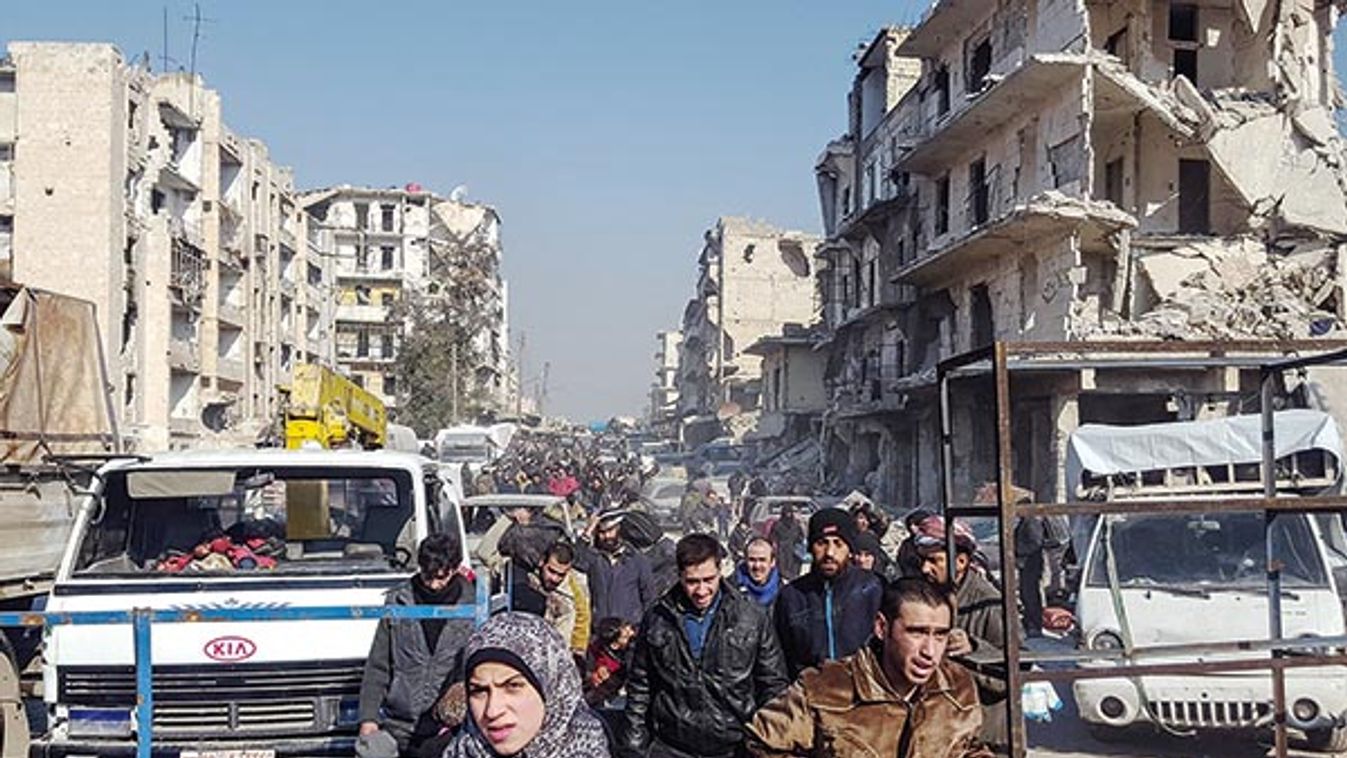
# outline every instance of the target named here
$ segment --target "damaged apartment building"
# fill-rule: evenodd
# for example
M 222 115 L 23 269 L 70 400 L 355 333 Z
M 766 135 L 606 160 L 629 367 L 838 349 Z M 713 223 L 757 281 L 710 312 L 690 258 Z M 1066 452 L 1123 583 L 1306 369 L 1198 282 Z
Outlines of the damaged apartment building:
M 187 73 L 153 74 L 143 63 L 130 63 L 110 44 L 13 42 L 0 65 L 0 279 L 84 299 L 95 305 L 120 425 L 134 450 L 253 443 L 276 421 L 280 400 L 277 386 L 289 382 L 292 367 L 298 362 L 332 362 L 330 238 L 298 206 L 290 170 L 273 164 L 264 143 L 237 135 L 224 124 L 220 96 Z
M 490 410 L 503 411 L 515 408 L 516 376 L 509 364 L 506 283 L 501 274 L 502 251 L 499 214 L 489 206 L 465 202 L 457 194 L 446 199 L 413 183 L 404 187 L 384 189 L 344 186 L 307 192 L 301 203 L 333 236 L 337 281 L 335 351 L 339 370 L 375 394 L 392 409 L 398 408 L 397 351 L 408 324 L 395 313 L 395 304 L 414 294 L 421 297 L 452 297 L 464 320 L 487 325 L 473 331 L 472 353 L 483 357 L 470 380 Z
M 857 54 L 858 71 L 849 98 L 849 134 L 827 145 L 815 166 L 827 239 L 818 252 L 827 338 L 825 463 L 834 486 L 869 484 L 880 501 L 898 508 L 939 503 L 939 449 L 935 373 L 937 361 L 997 341 L 1302 339 L 1343 334 L 1343 252 L 1347 250 L 1347 174 L 1334 118 L 1340 95 L 1332 67 L 1332 34 L 1340 8 L 1320 0 L 1119 0 L 940 0 L 913 29 L 884 29 Z M 1184 414 L 1169 388 L 1182 384 L 1193 396 L 1241 389 L 1240 380 L 1205 370 L 1157 383 L 1137 372 L 1063 371 L 1015 388 L 1012 417 L 1017 481 L 1050 498 L 1064 492 L 1058 463 L 1064 435 L 1081 423 L 1164 421 Z M 992 392 L 961 395 L 954 409 L 954 427 L 986 440 L 994 434 Z M 955 451 L 960 483 L 991 478 L 993 461 L 988 453 Z
M 683 314 L 674 389 L 680 440 L 690 448 L 725 434 L 741 439 L 757 422 L 762 390 L 761 358 L 747 349 L 765 336 L 778 334 L 786 323 L 808 324 L 816 320 L 818 300 L 811 256 L 820 239 L 803 233 L 783 231 L 763 222 L 737 217 L 722 217 L 703 235 L 704 243 L 698 258 L 696 294 L 687 304 Z

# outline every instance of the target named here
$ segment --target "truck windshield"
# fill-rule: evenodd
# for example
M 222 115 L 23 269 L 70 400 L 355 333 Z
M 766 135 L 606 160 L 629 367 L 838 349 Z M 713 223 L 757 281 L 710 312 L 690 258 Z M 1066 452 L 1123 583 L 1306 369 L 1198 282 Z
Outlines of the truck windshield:
M 355 569 L 396 571 L 396 563 L 408 561 L 415 536 L 410 532 L 413 497 L 411 477 L 404 472 L 391 470 L 251 470 L 232 472 L 235 484 L 229 494 L 161 491 L 149 495 L 123 472 L 112 472 L 82 537 L 74 572 L 77 577 L 121 576 L 150 578 L 179 574 L 255 574 L 263 572 L 293 574 L 342 573 Z M 157 480 L 167 481 L 156 471 Z
M 1157 587 L 1184 590 L 1244 589 L 1257 591 L 1266 587 L 1266 558 L 1263 516 L 1257 513 L 1209 513 L 1165 516 L 1131 515 L 1110 517 L 1111 529 L 1100 528 L 1100 541 L 1093 552 L 1089 575 L 1090 586 L 1108 586 L 1105 540 L 1111 540 L 1121 587 Z M 1326 587 L 1329 581 L 1307 519 L 1298 513 L 1277 516 L 1269 533 L 1274 555 L 1282 562 L 1282 584 L 1289 588 Z
M 443 440 L 440 446 L 439 457 L 440 462 L 450 463 L 473 462 L 485 461 L 489 459 L 489 449 L 485 436 L 470 436 L 468 437 L 451 437 Z

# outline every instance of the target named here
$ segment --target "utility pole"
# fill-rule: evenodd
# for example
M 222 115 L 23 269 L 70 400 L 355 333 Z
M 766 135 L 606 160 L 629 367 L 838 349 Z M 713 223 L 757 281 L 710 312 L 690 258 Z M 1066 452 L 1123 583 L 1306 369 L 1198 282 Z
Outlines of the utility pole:
M 456 335 L 451 344 L 451 420 L 454 424 L 458 424 L 459 414 L 459 384 L 458 341 Z
M 515 411 L 516 418 L 522 418 L 522 400 L 524 392 L 524 360 L 527 341 L 526 340 L 526 332 L 521 330 L 519 338 L 519 346 L 516 355 L 516 389 L 515 393 L 516 407 Z
M 716 390 L 718 398 L 718 405 L 725 403 L 728 399 L 724 378 L 725 357 L 724 352 L 726 331 L 724 322 L 725 308 L 725 268 L 724 261 L 725 255 L 723 230 L 722 226 L 717 243 L 717 334 L 716 357 Z
M 542 371 L 538 397 L 538 414 L 540 417 L 545 415 L 544 410 L 547 397 L 550 368 L 550 362 L 544 362 Z

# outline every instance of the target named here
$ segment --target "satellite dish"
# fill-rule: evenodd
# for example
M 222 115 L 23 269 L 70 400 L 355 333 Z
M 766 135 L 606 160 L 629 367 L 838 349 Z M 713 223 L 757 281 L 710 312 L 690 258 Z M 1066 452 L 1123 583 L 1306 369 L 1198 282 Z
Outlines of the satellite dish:
M 456 203 L 462 203 L 467 196 L 468 188 L 466 185 L 458 185 L 450 192 L 449 199 Z
M 717 419 L 722 421 L 727 420 L 740 414 L 742 410 L 739 404 L 731 401 L 723 404 L 718 408 L 716 413 Z

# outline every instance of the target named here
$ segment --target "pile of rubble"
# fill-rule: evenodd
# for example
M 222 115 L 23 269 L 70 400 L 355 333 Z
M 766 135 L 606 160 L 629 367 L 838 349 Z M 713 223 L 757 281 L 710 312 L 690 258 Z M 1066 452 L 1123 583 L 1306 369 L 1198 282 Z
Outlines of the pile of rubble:
M 1343 333 L 1345 326 L 1337 310 L 1342 295 L 1336 273 L 1338 250 L 1324 242 L 1303 243 L 1289 250 L 1269 249 L 1263 242 L 1251 237 L 1222 240 L 1206 240 L 1138 257 L 1137 265 L 1156 296 L 1154 305 L 1128 321 L 1117 320 L 1103 327 L 1116 335 L 1166 339 L 1302 339 Z

